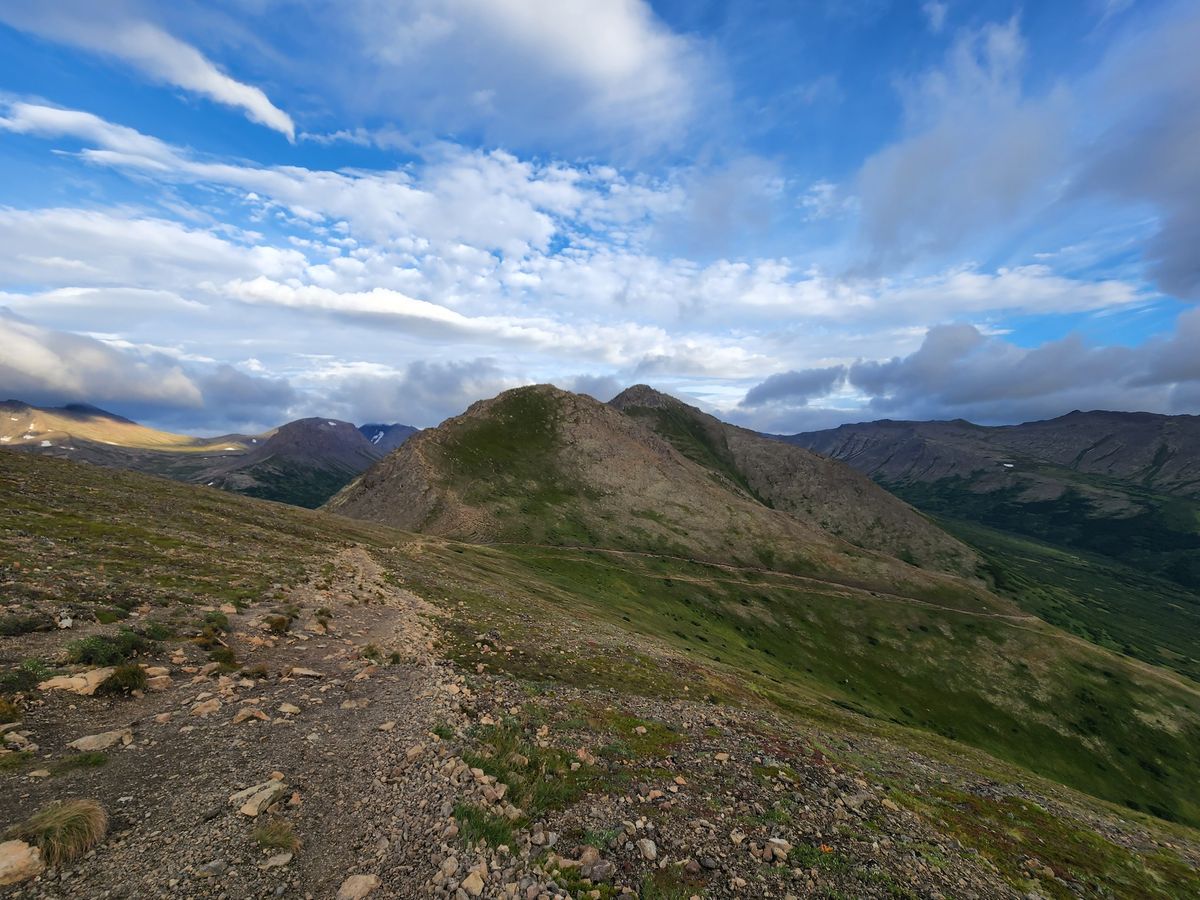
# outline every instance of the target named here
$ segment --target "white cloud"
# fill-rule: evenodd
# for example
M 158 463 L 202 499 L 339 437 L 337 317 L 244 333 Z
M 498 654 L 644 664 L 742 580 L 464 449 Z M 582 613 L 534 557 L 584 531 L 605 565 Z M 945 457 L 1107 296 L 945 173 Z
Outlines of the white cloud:
M 945 26 L 948 10 L 948 3 L 940 0 L 926 0 L 922 4 L 921 9 L 927 21 L 930 30 L 936 34 L 941 33 Z
M 151 22 L 125 17 L 123 9 L 71 0 L 58 0 L 54 3 L 7 4 L 0 8 L 0 20 L 14 27 L 123 61 L 151 79 L 195 93 L 221 104 L 241 110 L 250 120 L 279 132 L 293 140 L 296 126 L 287 114 L 272 103 L 262 90 L 230 77 L 193 46 L 178 39 Z

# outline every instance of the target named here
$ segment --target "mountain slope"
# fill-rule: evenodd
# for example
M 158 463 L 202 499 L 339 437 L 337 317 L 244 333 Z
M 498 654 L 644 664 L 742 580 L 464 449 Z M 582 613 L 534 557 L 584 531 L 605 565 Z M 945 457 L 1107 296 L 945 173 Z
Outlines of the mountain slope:
M 416 427 L 395 423 L 393 424 L 368 424 L 359 426 L 359 430 L 381 453 L 385 454 L 397 448 L 418 431 Z
M 0 447 L 169 477 L 311 508 L 321 505 L 354 477 L 416 430 L 403 425 L 368 426 L 378 438 L 374 444 L 355 425 L 317 418 L 294 421 L 260 435 L 228 435 L 211 438 L 199 438 L 155 430 L 91 406 L 75 405 L 55 409 L 36 408 L 15 400 L 0 404 Z
M 246 454 L 193 480 L 203 480 L 206 484 L 264 499 L 271 499 L 311 508 L 319 507 L 354 477 L 365 470 L 384 454 L 353 425 L 343 421 L 309 418 L 294 421 L 280 427 L 265 441 Z
M 243 452 L 250 446 L 248 437 L 236 435 L 207 439 L 159 431 L 89 405 L 75 404 L 57 408 L 39 408 L 14 400 L 0 402 L 0 443 L 15 449 L 47 449 L 56 447 L 64 451 L 70 446 L 82 443 L 86 445 L 96 444 L 133 450 L 156 450 L 180 453 L 209 454 L 224 452 Z
M 645 423 L 688 458 L 734 481 L 768 506 L 860 546 L 879 551 L 919 565 L 960 574 L 973 574 L 980 561 L 976 554 L 913 509 L 849 467 L 799 448 L 766 438 L 757 433 L 728 424 L 682 402 L 643 385 L 631 387 L 609 402 L 613 407 Z
M 601 547 L 771 568 L 878 585 L 890 589 L 899 584 L 937 585 L 951 600 L 982 608 L 999 601 L 977 587 L 854 545 L 816 525 L 768 507 L 733 478 L 692 461 L 634 418 L 591 398 L 543 385 L 512 390 L 473 405 L 466 413 L 416 435 L 329 501 L 330 511 L 423 532 L 469 540 Z
M 0 586 L 9 601 L 4 622 L 71 612 L 73 630 L 0 636 L 0 691 L 24 709 L 22 735 L 41 745 L 36 757 L 15 754 L 0 775 L 17 789 L 0 791 L 0 820 L 17 821 L 53 798 L 90 796 L 122 812 L 121 837 L 72 865 L 74 892 L 101 895 L 125 878 L 157 897 L 179 878 L 191 895 L 210 897 L 229 890 L 229 877 L 195 870 L 217 857 L 235 870 L 242 893 L 269 893 L 276 885 L 232 806 L 212 820 L 195 812 L 278 769 L 304 800 L 275 811 L 303 842 L 288 871 L 321 896 L 331 896 L 347 872 L 378 871 L 389 896 L 422 896 L 450 853 L 464 870 L 495 859 L 506 872 L 487 867 L 489 893 L 515 874 L 587 890 L 529 840 L 535 823 L 560 834 L 557 854 L 620 828 L 633 812 L 651 822 L 662 870 L 635 849 L 601 839 L 599 849 L 641 893 L 722 893 L 734 877 L 752 879 L 768 897 L 797 890 L 791 869 L 843 896 L 1118 897 L 1175 897 L 1196 893 L 1200 835 L 1137 813 L 1132 807 L 1197 822 L 1197 692 L 1168 675 L 1105 652 L 1031 619 L 985 616 L 796 576 L 573 548 L 466 545 L 122 472 L 4 453 L 0 462 Z M 66 645 L 103 646 L 123 627 L 144 636 L 136 661 L 164 668 L 169 683 L 142 696 L 79 697 L 37 688 L 40 679 L 73 672 Z M 70 769 L 69 741 L 110 727 L 132 721 L 134 743 L 98 768 Z M 240 677 L 193 676 L 206 655 L 193 636 L 224 621 L 219 655 Z M 503 817 L 468 766 L 506 783 L 516 819 Z M 788 866 L 763 865 L 759 851 L 770 837 L 789 843 Z M 266 737 L 298 727 L 319 737 L 320 752 Z M 481 834 L 531 851 L 498 858 L 474 841 Z M 397 826 L 407 834 L 376 858 L 361 849 Z M 295 665 L 320 673 L 342 701 L 318 703 L 315 674 L 298 675 Z M 1122 810 L 1031 773 L 1032 769 L 1126 805 Z M 215 713 L 192 712 L 198 690 L 217 698 Z M 717 861 L 693 875 L 680 866 L 697 858 Z M 154 778 L 164 758 L 173 761 L 171 779 Z M 245 719 L 248 704 L 277 722 Z M 56 777 L 26 777 L 42 765 Z M 102 624 L 127 606 L 124 622 Z
M 1200 417 L 1117 413 L 1073 413 L 1055 420 L 992 429 L 963 422 L 876 422 L 783 438 L 850 464 L 938 520 L 946 528 L 986 553 L 996 585 L 1026 608 L 1084 637 L 1200 679 L 1200 501 L 1191 495 L 1200 442 L 1192 437 Z

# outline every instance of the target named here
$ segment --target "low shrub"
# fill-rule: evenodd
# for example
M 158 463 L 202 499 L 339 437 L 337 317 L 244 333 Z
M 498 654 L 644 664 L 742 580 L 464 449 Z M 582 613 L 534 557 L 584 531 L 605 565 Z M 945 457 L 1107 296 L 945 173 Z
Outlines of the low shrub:
M 144 690 L 147 683 L 147 677 L 144 669 L 140 665 L 125 663 L 117 666 L 114 672 L 97 687 L 96 692 L 102 694 L 128 694 L 135 690 Z
M 112 636 L 93 635 L 70 643 L 67 648 L 69 662 L 102 666 L 118 665 L 147 648 L 148 643 L 144 637 L 128 629 L 124 629 Z

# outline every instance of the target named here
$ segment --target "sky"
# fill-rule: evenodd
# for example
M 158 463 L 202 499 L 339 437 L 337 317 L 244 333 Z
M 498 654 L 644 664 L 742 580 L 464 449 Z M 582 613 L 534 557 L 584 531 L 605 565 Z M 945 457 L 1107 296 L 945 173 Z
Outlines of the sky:
M 606 400 L 631 383 L 648 383 L 747 427 L 782 434 L 880 418 L 1019 422 L 1097 408 L 1200 414 L 1200 4 L 1170 0 L 1057 0 L 1053 3 L 950 0 L 216 0 L 0 0 L 0 395 L 42 405 L 85 401 L 159 427 L 194 433 L 255 432 L 304 415 L 429 426 L 509 387 L 546 381 Z

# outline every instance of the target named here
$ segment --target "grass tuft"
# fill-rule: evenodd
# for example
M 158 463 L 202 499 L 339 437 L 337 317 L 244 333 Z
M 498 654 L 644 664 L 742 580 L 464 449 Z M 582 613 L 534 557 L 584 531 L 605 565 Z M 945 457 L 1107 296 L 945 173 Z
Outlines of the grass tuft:
M 0 724 L 21 721 L 21 709 L 16 703 L 4 697 L 0 697 Z
M 298 849 L 300 842 L 293 829 L 291 822 L 280 818 L 275 818 L 255 828 L 253 834 L 254 839 L 261 849 L 268 850 L 277 850 L 294 852 Z
M 72 800 L 46 805 L 22 824 L 10 830 L 10 835 L 38 847 L 47 863 L 55 865 L 77 859 L 101 841 L 107 832 L 108 818 L 102 806 L 91 800 Z
M 144 690 L 147 682 L 147 677 L 144 669 L 136 664 L 127 663 L 117 666 L 114 672 L 97 687 L 96 692 L 100 694 L 128 694 L 136 690 Z

